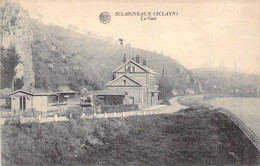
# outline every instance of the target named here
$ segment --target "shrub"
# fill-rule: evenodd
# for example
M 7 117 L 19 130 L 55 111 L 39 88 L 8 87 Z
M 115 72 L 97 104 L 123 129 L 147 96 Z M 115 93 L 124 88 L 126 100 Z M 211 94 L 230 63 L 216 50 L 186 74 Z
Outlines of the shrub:
M 105 112 L 109 113 L 118 112 L 125 112 L 129 111 L 138 110 L 138 105 L 136 104 L 128 104 L 126 105 L 112 105 L 102 106 L 100 107 L 101 111 L 100 113 L 105 113 Z

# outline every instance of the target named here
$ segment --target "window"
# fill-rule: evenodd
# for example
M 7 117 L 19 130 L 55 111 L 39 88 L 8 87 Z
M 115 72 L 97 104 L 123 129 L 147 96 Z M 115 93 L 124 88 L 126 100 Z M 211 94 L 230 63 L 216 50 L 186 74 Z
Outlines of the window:
M 26 97 L 20 97 L 20 109 L 26 109 Z
M 123 85 L 126 85 L 126 80 L 123 80 Z
M 135 67 L 133 65 L 132 70 L 132 72 L 135 72 Z
M 131 104 L 135 104 L 134 101 L 134 97 L 130 97 L 130 102 Z

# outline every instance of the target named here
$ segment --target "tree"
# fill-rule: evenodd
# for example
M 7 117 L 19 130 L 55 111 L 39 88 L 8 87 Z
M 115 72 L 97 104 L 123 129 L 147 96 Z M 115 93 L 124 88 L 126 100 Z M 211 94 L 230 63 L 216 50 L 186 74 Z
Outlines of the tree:
M 41 21 L 43 17 L 43 14 L 41 13 L 37 15 L 39 21 Z
M 172 85 L 171 83 L 167 77 L 160 77 L 159 80 L 159 91 L 161 91 L 160 98 L 164 100 L 168 100 L 171 96 L 172 98 L 172 88 L 173 90 Z
M 7 49 L 1 48 L 1 83 L 1 89 L 7 88 L 11 88 L 12 86 L 12 82 L 14 77 L 16 73 L 15 71 L 15 67 L 18 65 L 19 61 L 19 56 L 16 51 L 14 46 L 11 46 L 11 47 Z

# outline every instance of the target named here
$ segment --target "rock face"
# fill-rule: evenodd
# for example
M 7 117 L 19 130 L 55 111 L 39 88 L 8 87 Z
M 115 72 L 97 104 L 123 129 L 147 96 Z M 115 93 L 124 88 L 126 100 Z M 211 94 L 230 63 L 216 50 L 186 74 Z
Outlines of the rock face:
M 18 3 L 12 2 L 4 0 L 0 3 L 1 7 L 0 12 L 1 30 L 0 41 L 0 45 L 3 49 L 7 49 L 13 46 L 19 56 L 19 62 L 15 69 L 15 75 L 12 82 L 14 90 L 18 89 L 22 89 L 29 90 L 33 88 L 35 80 L 34 75 L 32 60 L 32 54 L 31 43 L 33 35 L 30 29 L 29 24 L 29 16 L 28 12 L 22 9 Z

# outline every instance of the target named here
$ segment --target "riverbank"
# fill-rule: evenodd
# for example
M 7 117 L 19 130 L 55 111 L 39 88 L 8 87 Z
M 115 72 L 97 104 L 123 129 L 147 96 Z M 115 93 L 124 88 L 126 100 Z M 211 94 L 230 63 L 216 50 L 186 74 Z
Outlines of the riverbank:
M 207 108 L 198 108 L 194 109 L 186 109 L 174 114 L 162 115 L 156 115 L 133 117 L 83 120 L 43 124 L 33 123 L 22 124 L 18 123 L 10 123 L 2 126 L 2 165 L 6 164 L 33 165 L 41 164 L 52 165 L 153 165 L 238 165 L 242 164 L 251 165 L 257 165 L 259 158 L 259 153 L 251 142 L 231 120 L 216 110 L 209 111 Z
M 260 122 L 260 98 L 243 98 L 234 97 L 230 98 L 216 98 L 202 101 L 203 103 L 212 105 L 215 107 L 222 107 L 229 110 L 245 123 L 248 127 L 254 131 L 256 135 L 260 138 L 260 128 L 259 130 Z

